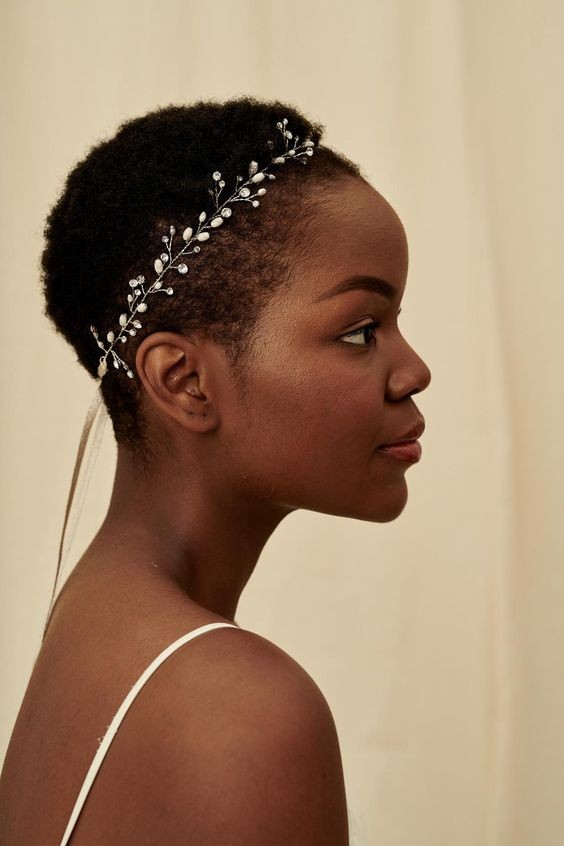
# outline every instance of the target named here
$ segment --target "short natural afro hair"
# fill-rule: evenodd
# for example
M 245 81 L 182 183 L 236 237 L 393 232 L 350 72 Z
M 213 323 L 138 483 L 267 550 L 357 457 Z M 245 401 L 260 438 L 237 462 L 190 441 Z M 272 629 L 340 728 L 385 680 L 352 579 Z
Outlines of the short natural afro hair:
M 247 180 L 249 163 L 255 159 L 260 170 L 270 164 L 269 138 L 277 151 L 284 142 L 275 124 L 286 116 L 289 130 L 303 142 L 308 136 L 315 144 L 313 156 L 307 158 L 307 167 L 291 160 L 274 171 L 278 179 L 263 183 L 269 188 L 257 211 L 248 203 L 236 203 L 227 224 L 214 230 L 199 254 L 188 256 L 189 272 L 181 278 L 175 273 L 174 296 L 151 297 L 138 334 L 119 347 L 119 355 L 135 373 L 135 354 L 140 340 L 156 330 L 206 337 L 224 348 L 235 377 L 241 380 L 252 334 L 264 305 L 275 290 L 289 282 L 294 261 L 308 247 L 303 228 L 314 219 L 321 225 L 323 192 L 331 190 L 337 177 L 363 177 L 358 166 L 341 154 L 319 144 L 325 126 L 312 122 L 289 103 L 242 96 L 221 102 L 213 99 L 163 107 L 121 123 L 113 137 L 95 144 L 67 175 L 61 195 L 48 213 L 44 230 L 45 244 L 41 259 L 41 279 L 46 315 L 76 352 L 78 360 L 95 379 L 101 352 L 89 328 L 92 323 L 104 340 L 107 330 L 116 328 L 120 312 L 127 311 L 128 280 L 142 274 L 152 281 L 154 259 L 163 251 L 162 237 L 172 223 L 180 233 L 189 224 L 195 229 L 200 211 L 212 209 L 209 193 L 212 172 L 219 170 L 226 183 L 221 202 L 233 192 L 237 173 Z M 101 389 L 117 442 L 129 448 L 144 467 L 149 466 L 154 455 L 147 423 L 141 409 L 142 383 L 138 376 L 129 379 L 123 367 L 115 371 L 108 356 L 108 373 L 102 380 Z

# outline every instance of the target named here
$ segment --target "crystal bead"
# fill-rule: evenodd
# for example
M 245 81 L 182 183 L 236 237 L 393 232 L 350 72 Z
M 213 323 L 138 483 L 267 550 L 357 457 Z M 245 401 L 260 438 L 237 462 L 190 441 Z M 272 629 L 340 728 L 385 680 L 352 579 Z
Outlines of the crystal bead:
M 141 322 L 137 320 L 133 320 L 133 325 L 137 328 L 141 328 L 142 326 Z
M 231 216 L 232 214 L 232 209 L 228 207 L 225 207 L 221 212 L 222 217 L 227 218 Z
M 167 294 L 172 295 L 173 293 L 173 288 L 169 287 L 166 290 Z
M 127 337 L 126 335 L 122 335 L 121 337 L 120 335 L 120 339 L 122 343 L 125 343 L 127 339 Z
M 131 378 L 134 378 L 134 375 L 132 371 L 130 370 L 127 371 L 127 376 Z
M 174 225 L 171 225 L 169 229 L 170 234 L 173 235 L 175 234 L 176 230 Z
M 252 177 L 257 173 L 258 169 L 258 163 L 254 160 L 250 162 L 249 167 L 249 177 Z
M 216 181 L 220 180 L 221 176 L 221 174 L 219 171 L 215 171 L 212 175 L 214 180 Z
M 279 156 L 275 158 L 274 157 L 273 162 L 275 164 L 284 164 L 285 162 L 285 157 L 283 156 Z
M 188 268 L 186 264 L 185 263 L 181 263 L 178 267 L 178 269 L 179 273 L 184 274 L 188 271 Z
M 166 253 L 162 253 L 160 257 L 163 262 L 169 261 L 168 260 L 168 254 Z
M 162 240 L 164 243 L 168 243 L 168 236 L 164 235 L 166 236 L 162 236 Z
M 225 187 L 225 183 L 226 184 L 224 180 L 220 180 L 219 184 L 220 188 L 221 188 Z
M 130 335 L 132 336 L 136 335 L 136 329 L 133 328 L 128 330 Z
M 195 245 L 193 249 L 194 254 L 195 253 L 199 253 L 201 249 L 198 245 Z
M 255 199 L 255 200 L 252 201 L 253 208 L 259 206 L 259 201 Z
M 248 197 L 250 194 L 251 193 L 249 188 L 248 187 L 244 187 L 240 189 L 240 193 L 239 191 L 241 197 Z
M 133 279 L 129 280 L 129 286 L 134 287 L 138 284 L 138 279 Z

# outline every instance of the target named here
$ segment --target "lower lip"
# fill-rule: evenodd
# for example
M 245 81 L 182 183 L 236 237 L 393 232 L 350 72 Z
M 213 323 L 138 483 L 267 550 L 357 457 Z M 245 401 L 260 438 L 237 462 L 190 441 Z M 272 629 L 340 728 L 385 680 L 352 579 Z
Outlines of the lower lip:
M 415 463 L 420 460 L 422 452 L 421 444 L 417 439 L 406 443 L 392 446 L 380 447 L 378 451 L 390 457 L 403 462 L 411 463 Z

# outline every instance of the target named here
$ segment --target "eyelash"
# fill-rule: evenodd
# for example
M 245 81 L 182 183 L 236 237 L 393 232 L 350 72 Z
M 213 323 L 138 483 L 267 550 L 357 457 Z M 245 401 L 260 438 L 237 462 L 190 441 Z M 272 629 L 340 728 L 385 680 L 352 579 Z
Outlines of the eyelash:
M 361 335 L 369 330 L 376 330 L 381 326 L 381 322 L 370 322 L 372 323 L 366 324 L 351 332 L 347 333 L 340 337 L 345 338 L 351 336 Z M 368 342 L 367 344 L 354 344 L 352 345 L 365 346 L 371 346 Z M 402 309 L 401 307 L 398 311 L 398 317 L 402 310 Z M 375 336 L 373 332 L 371 337 L 375 340 Z

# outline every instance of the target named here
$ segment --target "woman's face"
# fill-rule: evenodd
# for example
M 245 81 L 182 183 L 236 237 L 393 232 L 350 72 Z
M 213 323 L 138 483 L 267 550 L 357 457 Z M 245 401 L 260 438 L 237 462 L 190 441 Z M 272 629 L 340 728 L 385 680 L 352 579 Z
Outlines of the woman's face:
M 324 226 L 317 226 L 308 239 L 307 255 L 297 261 L 292 286 L 275 294 L 263 312 L 256 334 L 245 396 L 233 405 L 223 428 L 231 463 L 244 492 L 292 509 L 297 508 L 385 523 L 401 514 L 407 499 L 405 472 L 411 466 L 377 450 L 380 445 L 398 439 L 423 418 L 410 395 L 424 390 L 432 378 L 428 367 L 407 342 L 398 326 L 397 317 L 406 283 L 408 252 L 405 231 L 395 211 L 373 188 L 360 179 L 347 178 L 337 182 L 334 197 L 323 201 Z M 387 287 L 370 281 L 356 288 L 344 282 L 354 276 L 375 277 L 388 283 Z M 391 299 L 382 294 L 383 287 L 390 288 Z M 332 290 L 340 284 L 346 290 L 337 294 Z

